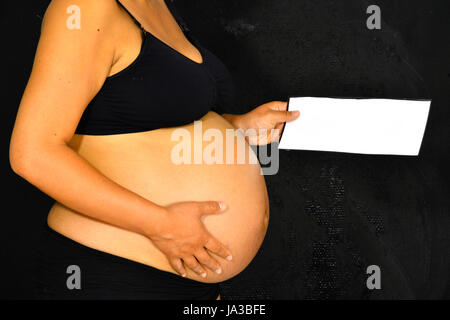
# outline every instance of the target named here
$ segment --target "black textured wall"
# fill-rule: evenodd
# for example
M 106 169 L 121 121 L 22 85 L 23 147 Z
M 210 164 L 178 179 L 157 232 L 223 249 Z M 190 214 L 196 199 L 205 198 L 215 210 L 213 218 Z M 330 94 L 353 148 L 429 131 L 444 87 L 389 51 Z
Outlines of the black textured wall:
M 241 113 L 270 100 L 285 99 L 289 96 L 323 96 L 434 99 L 421 157 L 369 156 L 299 151 L 281 152 L 279 174 L 266 177 L 270 197 L 271 217 L 268 235 L 260 252 L 247 270 L 222 286 L 224 298 L 324 298 L 331 299 L 356 298 L 369 299 L 392 298 L 438 298 L 450 295 L 450 213 L 448 203 L 448 176 L 445 170 L 449 147 L 449 43 L 447 19 L 450 12 L 450 4 L 445 1 L 348 1 L 254 0 L 250 1 L 228 0 L 177 0 L 178 6 L 190 28 L 206 46 L 222 58 L 233 73 L 239 95 L 234 112 Z M 382 291 L 369 291 L 366 287 L 366 267 L 373 264 L 380 265 L 382 274 Z M 382 16 L 382 30 L 368 30 L 366 8 L 372 4 L 380 5 Z
M 175 0 L 190 28 L 206 47 L 221 57 L 232 73 L 238 90 L 237 103 L 231 112 L 242 113 L 270 100 L 285 99 L 289 96 L 385 97 L 392 98 L 433 98 L 432 108 L 421 155 L 417 157 L 369 156 L 300 151 L 280 152 L 280 173 L 266 178 L 270 198 L 271 216 L 269 231 L 261 250 L 250 266 L 240 275 L 222 285 L 224 299 L 259 298 L 291 299 L 320 298 L 334 299 L 431 298 L 450 298 L 450 215 L 448 175 L 450 96 L 450 40 L 447 23 L 450 11 L 449 1 L 436 1 L 294 0 Z M 22 5 L 12 1 L 1 2 L 1 21 L 3 37 L 2 56 L 7 73 L 1 94 L 4 102 L 2 113 L 2 184 L 7 187 L 0 237 L 2 245 L 0 251 L 2 282 L 1 296 L 5 298 L 29 298 L 30 257 L 33 253 L 38 230 L 53 200 L 10 172 L 8 162 L 8 144 L 19 100 L 30 72 L 41 21 L 48 0 L 35 1 Z M 382 273 L 382 290 L 370 291 L 366 288 L 366 267 L 372 264 L 380 265 Z M 382 30 L 369 31 L 366 27 L 366 8 L 372 4 L 380 5 L 382 12 Z

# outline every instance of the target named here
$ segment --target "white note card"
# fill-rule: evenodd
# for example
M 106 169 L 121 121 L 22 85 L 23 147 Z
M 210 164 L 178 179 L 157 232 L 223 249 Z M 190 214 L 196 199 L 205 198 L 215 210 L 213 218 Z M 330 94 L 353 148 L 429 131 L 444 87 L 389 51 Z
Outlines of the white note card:
M 289 102 L 289 111 L 300 110 L 300 117 L 296 120 L 286 124 L 279 145 L 279 149 L 307 150 L 368 154 L 418 156 L 427 122 L 431 101 L 396 100 L 388 99 L 344 99 L 303 97 L 305 98 L 291 98 Z

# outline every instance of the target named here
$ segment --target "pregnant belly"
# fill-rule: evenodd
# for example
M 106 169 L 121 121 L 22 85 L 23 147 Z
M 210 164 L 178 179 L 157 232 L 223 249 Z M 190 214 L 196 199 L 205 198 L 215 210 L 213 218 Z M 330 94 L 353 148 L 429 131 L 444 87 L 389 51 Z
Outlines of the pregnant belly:
M 188 269 L 187 277 L 202 282 L 219 282 L 231 278 L 243 270 L 255 256 L 264 238 L 267 229 L 269 210 L 266 186 L 256 157 L 241 136 L 233 137 L 229 134 L 233 128 L 225 119 L 211 111 L 197 123 L 181 127 L 156 130 L 141 133 L 101 136 L 75 135 L 70 144 L 72 148 L 110 179 L 157 204 L 164 205 L 182 201 L 207 201 L 211 200 L 224 201 L 228 208 L 224 213 L 202 217 L 205 225 L 210 232 L 223 243 L 229 247 L 233 254 L 233 261 L 229 262 L 216 256 L 223 268 L 223 273 L 218 275 L 208 269 L 208 275 L 205 280 Z M 56 202 L 49 213 L 48 222 L 49 226 L 58 232 L 78 242 L 90 247 L 174 273 L 165 256 L 144 236 L 89 218 Z M 175 137 L 182 137 L 182 140 L 174 141 Z M 212 135 L 207 133 L 213 133 L 214 139 L 206 138 Z

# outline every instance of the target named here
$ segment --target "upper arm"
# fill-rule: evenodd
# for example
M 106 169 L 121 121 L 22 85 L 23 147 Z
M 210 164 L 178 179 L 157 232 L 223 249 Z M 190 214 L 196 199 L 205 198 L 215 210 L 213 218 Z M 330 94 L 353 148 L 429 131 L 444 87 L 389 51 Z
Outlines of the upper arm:
M 108 74 L 114 59 L 114 47 L 112 38 L 114 22 L 112 10 L 116 10 L 114 1 L 108 0 L 53 0 L 46 12 L 42 25 L 41 35 L 36 53 L 32 71 L 19 107 L 11 141 L 11 150 L 29 150 L 28 146 L 58 143 L 67 143 L 72 137 L 83 112 L 86 107 L 102 86 Z M 68 7 L 74 5 L 79 8 L 81 25 L 79 29 L 70 29 L 66 23 L 73 13 L 68 13 Z

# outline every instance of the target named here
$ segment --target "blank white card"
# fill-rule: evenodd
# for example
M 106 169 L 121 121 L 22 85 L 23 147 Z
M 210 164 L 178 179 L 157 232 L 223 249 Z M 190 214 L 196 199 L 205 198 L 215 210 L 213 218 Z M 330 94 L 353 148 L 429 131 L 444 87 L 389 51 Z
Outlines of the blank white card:
M 289 102 L 289 111 L 300 110 L 300 117 L 296 120 L 286 124 L 279 146 L 280 149 L 308 150 L 369 154 L 398 155 L 418 156 L 427 122 L 431 101 L 394 100 L 390 99 L 351 99 L 317 98 L 306 97 L 304 98 L 291 98 Z

